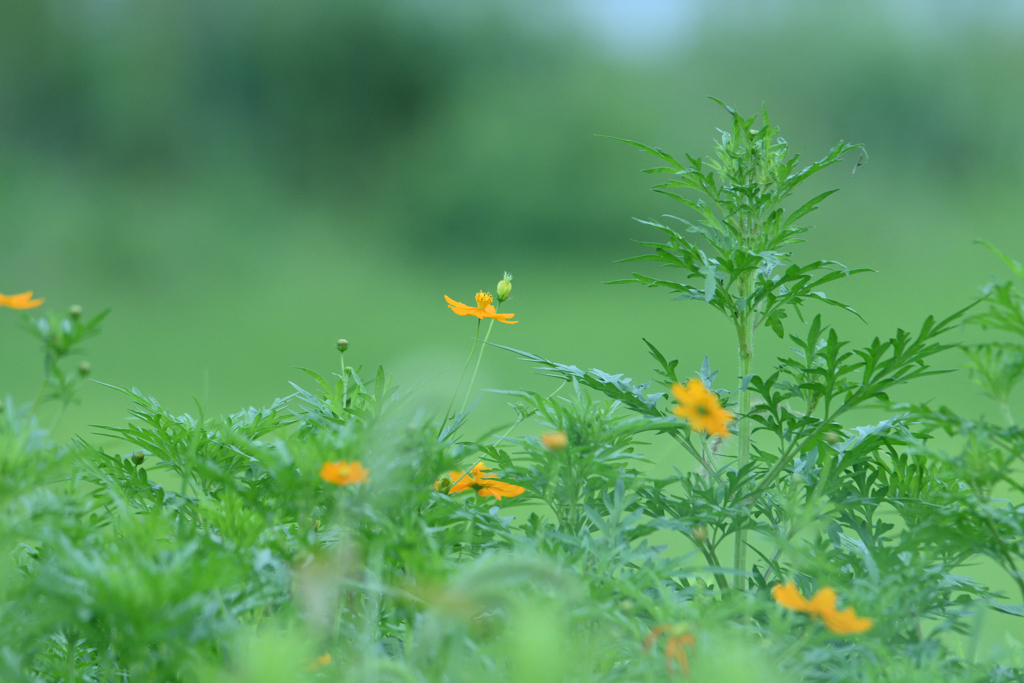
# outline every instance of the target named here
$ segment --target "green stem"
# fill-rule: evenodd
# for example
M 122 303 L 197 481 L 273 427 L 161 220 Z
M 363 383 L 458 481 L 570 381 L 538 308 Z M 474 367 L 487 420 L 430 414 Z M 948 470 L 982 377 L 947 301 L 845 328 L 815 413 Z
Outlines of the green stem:
M 691 536 L 691 540 L 698 548 L 701 551 L 709 565 L 714 568 L 720 569 L 721 565 L 713 547 L 709 545 L 706 541 L 697 541 Z M 728 589 L 728 581 L 725 575 L 719 571 L 712 571 L 719 588 L 724 594 Z
M 737 470 L 741 470 L 749 464 L 750 458 L 751 425 L 748 415 L 750 411 L 751 396 L 749 390 L 743 386 L 746 377 L 751 374 L 754 354 L 754 313 L 749 304 L 749 298 L 752 279 L 749 275 L 740 283 L 739 296 L 746 300 L 746 309 L 739 314 L 737 327 L 739 346 L 739 372 L 740 380 L 738 414 L 739 426 L 737 459 L 736 464 Z M 734 585 L 737 590 L 745 589 L 746 579 L 744 575 L 746 562 L 746 531 L 741 529 L 736 532 L 735 542 L 734 567 L 737 572 Z
M 48 377 L 43 379 L 43 381 L 33 403 L 32 410 L 33 415 L 37 410 L 39 406 L 42 401 L 48 382 Z
M 1008 426 L 1015 426 L 1016 424 L 1014 419 L 1008 401 L 1001 401 L 1000 405 L 1005 419 L 1006 419 Z
M 494 325 L 494 319 L 491 319 L 485 336 L 483 340 L 484 345 L 481 349 L 477 359 L 473 374 L 467 387 L 466 394 L 460 412 L 464 412 L 468 403 L 471 394 L 471 390 L 475 381 L 481 362 L 483 353 L 486 348 L 486 345 Z
M 474 336 L 474 343 L 463 370 L 461 376 L 445 414 L 438 433 L 438 438 L 442 434 L 451 414 L 452 409 L 471 361 L 479 343 L 479 329 L 483 319 L 479 319 L 476 333 Z

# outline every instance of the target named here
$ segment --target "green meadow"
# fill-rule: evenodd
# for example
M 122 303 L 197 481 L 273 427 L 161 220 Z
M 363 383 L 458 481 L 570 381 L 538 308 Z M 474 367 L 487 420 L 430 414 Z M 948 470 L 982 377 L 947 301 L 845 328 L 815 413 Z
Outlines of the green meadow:
M 986 287 L 1014 281 L 1013 260 L 1024 261 L 1024 129 L 1020 125 L 1020 21 L 1008 3 L 965 16 L 952 9 L 898 12 L 882 2 L 835 10 L 782 2 L 770 12 L 751 3 L 442 3 L 86 3 L 63 7 L 19 0 L 0 7 L 0 291 L 46 298 L 40 309 L 0 312 L 5 507 L 0 678 L 13 681 L 227 680 L 464 681 L 733 680 L 894 681 L 1010 681 L 1021 675 L 1020 494 L 1021 394 L 1012 392 L 1019 330 L 989 310 L 1020 316 L 1020 278 L 1001 306 Z M 647 253 L 667 235 L 638 220 L 664 222 L 709 255 L 784 253 L 786 264 L 830 260 L 864 272 L 820 287 L 856 314 L 814 300 L 788 311 L 783 339 L 761 323 L 750 374 L 764 381 L 821 320 L 852 351 L 975 306 L 951 321 L 938 343 L 951 345 L 898 371 L 938 370 L 857 400 L 859 365 L 842 392 L 810 367 L 781 394 L 738 376 L 737 330 L 744 288 L 780 272 L 745 266 L 708 295 L 707 271 L 619 261 Z M 728 234 L 730 224 L 769 236 L 770 159 L 774 125 L 803 169 L 842 141 L 858 145 L 782 200 L 788 214 L 823 191 L 841 190 L 797 222 L 809 231 L 782 243 L 717 244 L 664 214 Z M 468 394 L 460 376 L 479 328 L 448 309 L 444 296 L 472 305 L 478 290 L 492 293 L 507 270 L 516 325 L 495 325 L 488 341 L 584 371 L 594 368 L 665 395 L 652 412 L 604 382 L 487 345 Z M 715 221 L 651 189 L 691 167 L 686 155 L 714 160 L 724 133 L 754 160 L 748 187 L 724 170 L 715 188 L 758 188 Z M 23 320 L 65 313 L 75 304 L 84 311 L 73 327 L 110 308 L 99 335 L 74 345 L 62 366 L 75 381 L 74 390 L 35 400 L 50 371 Z M 726 439 L 706 433 L 673 410 L 672 384 L 697 377 L 707 356 L 713 396 L 736 417 Z M 788 608 L 772 591 L 792 579 L 808 600 L 828 586 L 875 624 L 861 635 L 831 628 L 835 612 Z M 500 501 L 457 485 L 477 461 L 526 491 Z M 318 474 L 326 462 L 363 462 L 369 482 L 333 483 Z M 613 283 L 637 273 L 700 286 L 687 301 L 670 289 Z M 664 162 L 607 136 L 655 146 L 683 164 L 667 173 L 640 174 Z M 833 420 L 807 387 L 852 408 Z M 805 422 L 754 420 L 771 409 L 798 413 Z M 288 398 L 261 418 L 222 418 Z M 965 369 L 979 343 L 991 376 Z M 539 436 L 566 432 L 567 450 L 545 448 Z M 643 341 L 678 363 L 673 381 Z M 735 118 L 759 116 L 763 105 L 772 118 L 734 131 Z M 680 439 L 721 465 L 704 471 Z M 857 441 L 856 433 L 898 415 L 898 421 Z M 694 501 L 716 497 L 717 523 Z M 726 314 L 707 303 L 729 290 Z M 721 553 L 703 553 L 718 533 Z

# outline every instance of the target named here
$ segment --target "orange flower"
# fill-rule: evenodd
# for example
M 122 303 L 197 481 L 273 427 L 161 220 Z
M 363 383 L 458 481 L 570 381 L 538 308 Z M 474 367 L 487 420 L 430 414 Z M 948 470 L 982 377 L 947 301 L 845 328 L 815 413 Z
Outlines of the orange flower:
M 343 460 L 335 462 L 325 462 L 320 471 L 320 475 L 322 479 L 330 483 L 343 486 L 360 483 L 367 480 L 368 472 L 360 463 L 355 461 L 348 463 Z
M 45 299 L 32 299 L 33 291 L 29 291 L 12 295 L 0 294 L 0 306 L 5 306 L 14 309 L 21 310 L 35 308 L 43 303 Z
M 862 634 L 872 627 L 874 620 L 864 617 L 858 617 L 853 607 L 848 607 L 842 610 L 836 609 L 837 595 L 831 587 L 823 587 L 809 600 L 803 596 L 792 581 L 784 585 L 776 584 L 772 590 L 772 597 L 780 605 L 791 610 L 801 612 L 822 620 L 828 629 L 838 635 Z
M 493 298 L 490 294 L 481 291 L 475 296 L 477 305 L 476 307 L 472 307 L 453 300 L 447 296 L 444 297 L 447 302 L 450 309 L 458 315 L 463 316 L 474 316 L 480 319 L 488 318 L 509 324 L 515 324 L 519 321 L 510 320 L 515 314 L 498 314 L 492 304 Z
M 668 633 L 665 648 L 666 670 L 671 676 L 672 671 L 671 667 L 673 659 L 688 680 L 690 675 L 688 658 L 684 646 L 695 646 L 696 642 L 694 637 L 686 631 L 685 627 L 680 625 L 663 624 L 655 627 L 645 639 L 643 646 L 644 652 L 649 652 L 655 640 L 664 633 Z
M 540 438 L 541 442 L 545 448 L 551 451 L 559 451 L 565 449 L 568 443 L 568 438 L 566 433 L 561 431 L 543 434 Z
M 721 407 L 717 394 L 709 391 L 701 380 L 696 378 L 689 380 L 685 388 L 678 383 L 673 384 L 672 390 L 679 404 L 673 410 L 674 414 L 681 418 L 687 419 L 694 430 L 700 431 L 713 435 L 724 437 L 729 435 L 727 424 L 735 418 L 731 412 Z
M 317 657 L 307 666 L 306 671 L 316 672 L 331 664 L 332 658 L 329 653 L 326 653 Z
M 525 491 L 523 487 L 499 481 L 490 477 L 483 472 L 489 468 L 478 462 L 468 475 L 463 472 L 450 471 L 449 476 L 450 480 L 455 483 L 446 493 L 453 494 L 472 489 L 477 491 L 479 495 L 483 497 L 492 496 L 499 500 L 503 497 L 513 497 L 519 495 Z M 439 489 L 439 485 L 435 482 L 435 489 Z

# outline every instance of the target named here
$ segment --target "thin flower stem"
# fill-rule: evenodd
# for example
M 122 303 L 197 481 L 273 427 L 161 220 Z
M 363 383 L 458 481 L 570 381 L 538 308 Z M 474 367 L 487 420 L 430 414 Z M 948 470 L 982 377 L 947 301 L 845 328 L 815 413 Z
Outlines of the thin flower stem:
M 456 399 L 469 366 L 476 351 L 479 341 L 479 331 L 482 320 L 478 320 L 477 332 L 474 336 L 474 343 L 463 370 L 456 388 L 439 429 L 438 438 L 442 434 L 447 423 Z
M 739 426 L 737 459 L 736 464 L 737 470 L 741 470 L 748 465 L 750 458 L 751 424 L 749 416 L 751 399 L 750 390 L 744 386 L 746 376 L 751 375 L 754 353 L 754 313 L 749 306 L 749 298 L 752 281 L 752 274 L 748 274 L 740 284 L 739 296 L 748 301 L 748 308 L 740 313 L 737 327 L 739 346 L 739 399 L 738 414 Z M 734 567 L 737 572 L 734 585 L 737 590 L 744 590 L 746 582 L 745 572 L 747 546 L 746 541 L 746 530 L 742 528 L 736 532 L 734 559 Z
M 705 470 L 710 478 L 718 479 L 718 475 L 712 463 L 702 455 L 703 448 L 700 452 L 684 437 L 677 432 L 673 431 L 670 435 L 685 448 Z
M 467 387 L 466 394 L 460 412 L 464 412 L 469 400 L 471 393 L 481 362 L 483 353 L 486 348 L 486 345 L 494 325 L 494 320 L 491 319 L 485 336 L 483 340 L 484 345 L 481 349 L 477 357 L 477 361 L 474 370 L 474 372 Z M 497 309 L 496 310 L 500 309 L 500 302 Z
M 44 379 L 37 394 L 32 406 L 32 413 L 35 413 L 41 403 L 44 396 L 45 390 L 48 384 L 48 374 Z
M 691 536 L 691 539 L 702 553 L 709 565 L 715 568 L 721 569 L 721 565 L 713 547 L 702 541 L 693 540 Z M 712 570 L 716 582 L 723 593 L 728 590 L 728 581 L 725 575 L 719 571 Z
M 1008 426 L 1015 426 L 1016 424 L 1009 405 L 1008 401 L 1002 401 L 1000 405 L 1005 419 L 1006 419 Z
M 340 353 L 341 376 L 342 386 L 341 408 L 344 412 L 347 406 L 347 377 L 346 368 L 344 360 L 344 352 Z

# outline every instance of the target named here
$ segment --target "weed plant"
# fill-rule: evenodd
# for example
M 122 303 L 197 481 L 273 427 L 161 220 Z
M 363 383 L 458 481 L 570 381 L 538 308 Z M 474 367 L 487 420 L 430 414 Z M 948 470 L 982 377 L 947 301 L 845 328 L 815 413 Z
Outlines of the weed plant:
M 80 309 L 24 320 L 45 350 L 45 381 L 31 406 L 5 400 L 0 420 L 0 681 L 96 681 L 594 682 L 684 680 L 705 683 L 799 681 L 1024 681 L 1019 645 L 979 646 L 979 619 L 989 609 L 1024 617 L 1024 495 L 1019 466 L 1024 437 L 1010 410 L 1009 395 L 1024 373 L 1024 266 L 994 249 L 1016 278 L 990 285 L 975 304 L 853 345 L 829 325 L 830 316 L 856 314 L 821 288 L 858 272 L 833 261 L 796 262 L 789 249 L 809 232 L 804 221 L 832 192 L 800 199 L 802 183 L 850 155 L 865 158 L 859 146 L 839 143 L 823 159 L 802 167 L 766 114 L 748 119 L 722 104 L 730 119 L 711 158 L 676 158 L 660 149 L 628 142 L 658 160 L 656 192 L 680 204 L 685 215 L 641 222 L 660 240 L 639 242 L 648 251 L 631 259 L 668 268 L 619 281 L 668 291 L 685 306 L 711 305 L 735 329 L 739 368 L 687 368 L 647 341 L 655 371 L 643 385 L 612 371 L 585 370 L 507 346 L 515 314 L 497 312 L 513 296 L 510 274 L 471 306 L 448 298 L 450 311 L 478 322 L 460 386 L 445 412 L 399 390 L 382 367 L 369 374 L 345 362 L 359 347 L 339 339 L 340 371 L 267 406 L 224 417 L 173 415 L 143 392 L 115 387 L 132 402 L 129 418 L 99 430 L 125 446 L 110 451 L 80 437 L 62 446 L 51 441 L 38 416 L 70 404 L 89 366 L 68 370 L 69 359 L 97 332 L 104 314 L 86 320 Z M 555 392 L 505 391 L 515 418 L 492 429 L 473 424 L 473 381 L 487 347 L 514 354 L 562 382 Z M 893 398 L 906 386 L 964 361 L 979 388 L 1002 406 L 1001 422 Z M 1002 569 L 1019 590 L 1006 596 L 962 572 L 982 557 Z M 754 363 L 758 337 L 767 333 L 790 341 L 787 355 Z M 655 477 L 650 453 L 671 444 L 673 474 Z M 40 303 L 29 294 L 3 298 L 4 306 L 30 309 Z M 985 341 L 957 341 L 965 325 L 977 327 Z M 864 414 L 885 416 L 862 425 Z

